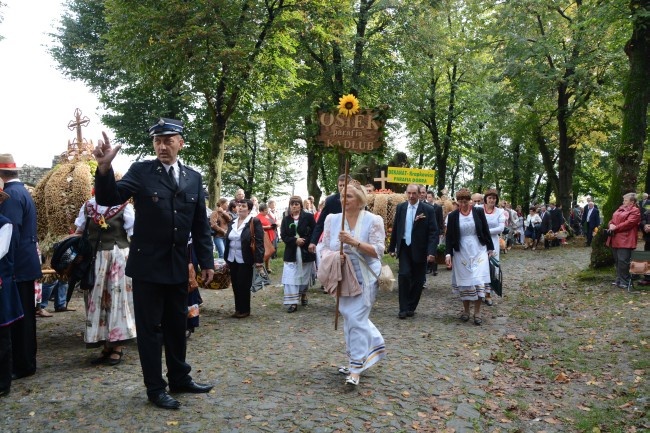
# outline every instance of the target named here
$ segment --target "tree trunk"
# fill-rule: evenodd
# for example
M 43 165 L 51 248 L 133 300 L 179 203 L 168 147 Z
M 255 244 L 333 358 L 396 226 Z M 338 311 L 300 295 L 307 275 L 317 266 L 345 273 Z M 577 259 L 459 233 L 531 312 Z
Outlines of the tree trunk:
M 308 193 L 314 197 L 314 204 L 318 206 L 322 192 L 318 185 L 318 167 L 322 165 L 322 158 L 320 158 L 320 154 L 317 143 L 311 135 L 307 139 L 306 154 L 307 152 L 307 187 Z M 305 131 L 311 131 L 313 123 L 313 118 L 309 116 L 305 116 L 304 119 Z
M 632 12 L 633 28 L 633 33 L 625 48 L 630 67 L 628 78 L 624 90 L 623 120 L 621 134 L 621 145 L 615 152 L 615 159 L 608 198 L 602 210 L 603 216 L 602 220 L 606 225 L 610 220 L 614 212 L 622 202 L 622 195 L 636 190 L 645 145 L 647 125 L 647 111 L 650 98 L 650 88 L 648 84 L 650 80 L 650 0 L 633 0 L 628 4 Z M 596 236 L 592 243 L 591 267 L 598 267 L 604 266 L 613 262 L 609 249 L 604 244 L 604 236 Z M 605 230 L 600 230 L 600 234 Z
M 512 163 L 512 178 L 510 196 L 510 200 L 512 209 L 516 209 L 516 207 L 519 203 L 519 196 L 521 177 L 520 160 L 522 144 L 517 137 L 512 143 L 512 154 L 513 158 Z
M 558 86 L 558 107 L 557 120 L 559 136 L 558 174 L 557 197 L 557 202 L 562 205 L 563 215 L 568 220 L 570 210 L 573 184 L 573 175 L 575 168 L 576 149 L 574 145 L 574 138 L 568 133 L 568 121 L 571 115 L 569 105 L 569 93 L 567 87 L 566 81 L 562 81 Z M 568 75 L 573 75 L 573 71 L 568 71 L 565 77 L 568 79 Z
M 215 106 L 209 102 L 209 98 L 206 98 L 208 111 L 211 121 L 211 135 L 210 139 L 211 147 L 211 153 L 208 174 L 209 178 L 208 181 L 209 205 L 212 210 L 215 206 L 217 201 L 219 200 L 222 188 L 222 179 L 223 165 L 225 153 L 225 147 L 224 143 L 227 124 L 227 119 L 217 111 Z

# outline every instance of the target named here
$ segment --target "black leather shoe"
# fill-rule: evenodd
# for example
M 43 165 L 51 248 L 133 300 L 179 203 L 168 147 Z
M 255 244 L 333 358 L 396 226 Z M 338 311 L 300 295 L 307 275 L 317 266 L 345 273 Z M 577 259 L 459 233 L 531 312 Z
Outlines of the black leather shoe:
M 162 390 L 162 392 L 154 396 L 149 396 L 148 399 L 159 408 L 176 410 L 180 408 L 181 403 L 172 397 L 166 392 Z
M 170 393 L 208 393 L 213 387 L 213 385 L 201 384 L 192 381 L 187 384 L 181 385 L 170 385 Z
M 406 312 L 402 312 L 400 311 L 398 315 L 399 319 L 405 319 L 407 317 L 407 313 Z
M 9 388 L 0 389 L 0 397 L 2 397 L 7 396 L 10 392 L 10 388 L 8 387 Z
M 413 317 L 415 314 L 415 312 L 413 311 L 407 311 L 406 314 L 407 317 Z

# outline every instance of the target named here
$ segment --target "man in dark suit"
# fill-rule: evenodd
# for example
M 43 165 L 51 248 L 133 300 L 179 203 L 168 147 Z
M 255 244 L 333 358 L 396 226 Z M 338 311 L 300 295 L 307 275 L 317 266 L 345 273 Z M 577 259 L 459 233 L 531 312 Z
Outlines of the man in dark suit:
M 582 224 L 585 228 L 586 244 L 587 247 L 591 246 L 591 244 L 593 237 L 593 233 L 594 229 L 600 225 L 600 217 L 598 208 L 595 205 L 593 201 L 589 197 L 587 204 L 583 210 L 582 219 Z
M 324 221 L 329 214 L 342 213 L 341 196 L 346 184 L 346 174 L 339 175 L 337 182 L 338 192 L 326 198 L 324 207 L 319 217 L 310 239 L 308 250 L 311 253 L 316 253 L 316 247 L 320 239 L 320 237 L 324 229 Z M 347 182 L 349 182 L 353 179 L 349 176 L 347 176 Z
M 399 260 L 399 272 L 398 276 L 399 294 L 399 318 L 403 319 L 414 316 L 421 294 L 425 280 L 427 262 L 435 261 L 436 243 L 439 233 L 433 207 L 419 201 L 419 194 L 418 185 L 410 184 L 407 188 L 406 193 L 408 201 L 397 205 L 395 219 L 392 228 L 389 251 L 392 256 L 397 256 Z
M 439 236 L 444 230 L 444 222 L 443 211 L 442 206 L 434 202 L 435 197 L 435 193 L 430 190 L 427 192 L 425 188 L 426 203 L 433 207 L 437 225 L 438 226 Z M 429 269 L 435 277 L 438 273 L 437 271 L 438 265 L 435 260 L 431 263 L 429 263 Z M 440 235 L 435 241 L 436 254 L 440 239 Z M 420 196 L 423 188 L 425 187 L 420 188 Z
M 543 236 L 550 231 L 552 231 L 552 226 L 551 213 L 547 209 L 546 205 L 541 205 L 540 208 L 539 214 L 542 221 L 539 233 L 537 233 L 538 241 L 542 234 Z M 549 243 L 545 238 L 544 245 L 545 249 L 549 249 Z
M 157 159 L 134 163 L 120 181 L 116 182 L 111 164 L 121 145 L 112 147 L 105 132 L 93 153 L 98 163 L 95 179 L 96 200 L 98 204 L 108 206 L 120 204 L 133 197 L 136 214 L 126 272 L 133 280 L 133 296 L 139 356 L 148 397 L 156 406 L 166 409 L 177 409 L 181 404 L 166 392 L 167 383 L 162 376 L 161 353 L 164 344 L 170 392 L 207 393 L 213 386 L 195 383 L 189 374 L 192 367 L 186 363 L 186 337 L 188 282 L 188 266 L 187 245 L 190 234 L 206 286 L 212 280 L 214 269 L 211 239 L 201 175 L 178 161 L 177 154 L 184 144 L 182 121 L 163 118 L 149 129 Z
M 557 203 L 553 203 L 549 205 L 549 209 L 548 213 L 550 213 L 551 217 L 551 230 L 555 233 L 561 230 L 561 227 L 564 220 L 561 207 L 557 207 Z M 551 242 L 551 246 L 560 246 L 560 239 L 555 239 Z
M 18 232 L 18 243 L 14 256 L 14 274 L 20 297 L 24 314 L 24 318 L 13 324 L 11 330 L 13 364 L 12 373 L 12 379 L 20 379 L 34 374 L 36 370 L 36 355 L 37 351 L 36 330 L 35 280 L 42 278 L 41 266 L 37 248 L 37 218 L 35 204 L 30 194 L 18 177 L 19 171 L 11 154 L 2 154 L 0 158 L 0 177 L 5 183 L 4 191 L 10 196 L 0 206 L 0 213 L 8 218 L 13 225 L 13 230 Z

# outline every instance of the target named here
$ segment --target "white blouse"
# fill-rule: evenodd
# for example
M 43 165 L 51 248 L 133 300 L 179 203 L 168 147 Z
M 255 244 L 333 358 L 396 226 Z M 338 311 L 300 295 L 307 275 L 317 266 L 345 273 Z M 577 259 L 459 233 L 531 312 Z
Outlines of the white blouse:
M 232 224 L 232 228 L 228 234 L 229 250 L 227 261 L 231 262 L 244 263 L 242 251 L 243 246 L 241 240 L 241 235 L 244 228 L 248 225 L 250 220 L 253 217 L 250 213 L 243 222 L 239 225 L 239 217 L 235 218 Z M 250 236 L 254 236 L 253 232 Z

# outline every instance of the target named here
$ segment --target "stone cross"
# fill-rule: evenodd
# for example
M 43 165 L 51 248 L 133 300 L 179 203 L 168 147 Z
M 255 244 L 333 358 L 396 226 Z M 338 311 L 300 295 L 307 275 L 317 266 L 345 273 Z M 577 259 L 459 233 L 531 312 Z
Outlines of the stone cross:
M 385 182 L 390 180 L 387 176 L 386 178 L 385 171 L 383 170 L 381 170 L 381 177 L 372 179 L 377 182 L 381 182 L 381 188 L 382 190 L 385 189 Z

